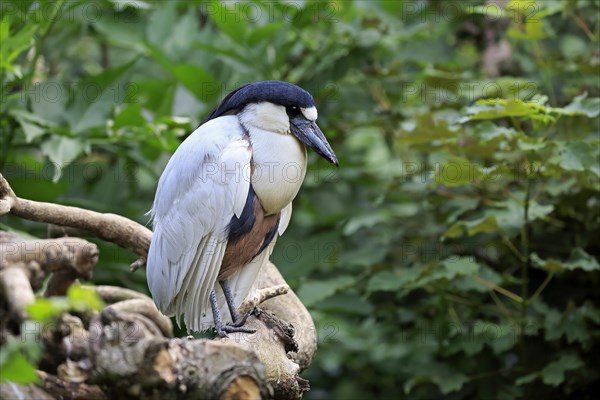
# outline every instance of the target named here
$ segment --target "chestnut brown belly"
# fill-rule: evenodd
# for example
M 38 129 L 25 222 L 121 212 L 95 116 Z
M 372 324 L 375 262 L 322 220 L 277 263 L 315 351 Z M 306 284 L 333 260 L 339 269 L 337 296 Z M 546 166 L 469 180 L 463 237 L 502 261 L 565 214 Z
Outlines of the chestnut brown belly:
M 260 202 L 251 189 L 248 197 L 246 205 L 242 214 L 241 218 L 251 218 L 251 213 L 253 213 L 253 224 L 242 227 L 241 232 L 235 235 L 230 234 L 230 238 L 225 251 L 218 277 L 218 280 L 223 280 L 228 278 L 240 268 L 246 265 L 264 249 L 272 240 L 277 229 L 280 213 L 267 215 Z M 230 229 L 233 224 L 233 220 Z

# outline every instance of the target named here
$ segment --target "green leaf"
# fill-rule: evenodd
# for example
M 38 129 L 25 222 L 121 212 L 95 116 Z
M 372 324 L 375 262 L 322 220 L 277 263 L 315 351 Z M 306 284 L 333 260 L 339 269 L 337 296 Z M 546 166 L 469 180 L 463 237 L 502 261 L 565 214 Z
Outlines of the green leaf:
M 39 126 L 39 119 L 35 118 L 28 118 L 29 115 L 33 115 L 25 111 L 18 112 L 12 111 L 11 113 L 17 120 L 21 126 L 22 129 L 25 136 L 26 142 L 30 143 L 48 131 L 44 126 Z
M 63 124 L 66 119 L 65 111 L 65 107 L 74 88 L 72 83 L 66 83 L 58 79 L 48 79 L 35 85 L 33 89 L 28 92 L 28 100 L 31 105 L 32 114 L 38 119 L 34 121 L 29 118 L 31 122 L 35 122 L 39 125 L 44 126 L 58 126 Z
M 570 270 L 581 269 L 588 272 L 600 270 L 600 265 L 595 257 L 589 254 L 582 249 L 578 247 L 572 250 L 572 252 L 569 258 L 563 265 L 566 269 Z
M 548 205 L 542 205 L 534 201 L 530 201 L 528 209 L 528 217 L 531 222 L 538 219 L 544 219 L 554 211 L 554 206 L 550 204 Z
M 475 275 L 478 273 L 480 266 L 471 257 L 462 257 L 454 256 L 447 258 L 440 263 L 430 267 L 424 268 L 421 273 L 418 280 L 418 284 L 422 286 L 436 281 L 443 280 L 450 281 L 457 277 L 464 276 L 470 276 Z
M 389 221 L 390 216 L 388 212 L 371 212 L 368 214 L 352 217 L 345 226 L 343 231 L 344 235 L 351 235 L 363 228 L 371 228 L 377 225 L 377 224 Z
M 524 25 L 524 30 L 521 29 L 520 25 L 514 24 L 509 28 L 507 33 L 509 37 L 515 39 L 533 41 L 537 41 L 546 38 L 547 36 L 543 29 L 543 24 L 541 19 L 536 18 L 528 19 Z
M 572 271 L 577 269 L 581 269 L 587 272 L 598 270 L 600 270 L 600 265 L 597 260 L 597 259 L 578 247 L 572 250 L 572 252 L 568 260 L 563 262 L 562 261 L 551 258 L 545 260 L 540 258 L 536 253 L 532 253 L 532 260 L 535 266 L 546 270 L 552 272 L 562 271 L 567 270 Z
M 568 35 L 563 36 L 560 42 L 560 48 L 565 57 L 569 59 L 575 59 L 583 56 L 587 53 L 588 49 L 587 45 L 583 39 L 577 36 L 568 34 Z
M 595 150 L 589 143 L 582 141 L 568 141 L 570 142 L 555 141 L 557 152 L 549 161 L 554 164 L 560 166 L 563 170 L 580 172 L 590 168 L 596 163 L 593 151 Z
M 8 355 L 0 354 L 0 382 L 10 381 L 19 384 L 24 384 L 37 383 L 39 379 L 36 372 L 36 366 L 29 362 L 22 354 L 16 353 L 12 353 Z M 5 352 L 3 347 L 0 352 L 1 353 Z
M 481 233 L 489 233 L 496 232 L 499 228 L 498 223 L 495 216 L 491 214 L 478 219 L 467 221 L 459 221 L 454 224 L 444 233 L 443 238 L 454 238 L 462 236 L 466 232 L 469 237 Z
M 585 115 L 590 118 L 594 118 L 600 115 L 600 98 L 587 98 L 587 93 L 583 94 L 575 97 L 573 101 L 563 109 L 572 115 L 580 114 Z
M 151 55 L 179 82 L 199 100 L 210 101 L 214 99 L 220 92 L 214 89 L 221 87 L 212 74 L 207 70 L 201 67 L 192 64 L 178 63 L 172 63 L 159 49 L 148 44 L 147 48 Z
M 304 283 L 298 290 L 298 296 L 307 307 L 314 305 L 323 300 L 331 296 L 338 291 L 346 288 L 354 284 L 356 280 L 353 276 L 341 276 L 327 280 L 316 281 Z
M 78 311 L 99 311 L 103 308 L 104 304 L 102 300 L 96 292 L 96 291 L 89 287 L 85 287 L 80 285 L 71 285 L 67 292 L 67 297 L 71 309 Z
M 487 293 L 490 289 L 486 286 L 482 284 L 478 281 L 474 279 L 470 276 L 460 276 L 453 279 L 452 285 L 462 291 L 473 291 L 483 293 Z M 501 275 L 496 272 L 492 269 L 484 265 L 481 265 L 477 276 L 487 281 L 497 285 L 501 285 L 502 281 Z
M 229 36 L 235 42 L 241 44 L 245 42 L 246 33 L 248 20 L 244 14 L 243 11 L 242 3 L 222 3 L 218 1 L 214 1 L 210 3 L 211 9 L 210 18 L 220 30 Z
M 104 70 L 99 74 L 88 76 L 77 83 L 73 96 L 72 105 L 68 109 L 67 119 L 73 133 L 82 134 L 93 128 L 105 128 L 107 119 L 108 119 L 116 103 L 118 104 L 127 100 L 128 92 L 125 88 L 130 87 L 126 79 L 126 74 L 129 74 L 137 61 L 137 57 L 129 62 L 113 67 Z M 135 83 L 131 86 L 135 87 Z
M 180 82 L 191 92 L 200 100 L 209 101 L 214 99 L 217 93 L 213 89 L 215 86 L 216 81 L 212 74 L 206 70 L 195 65 L 187 64 L 178 64 L 170 71 L 176 79 Z
M 479 233 L 487 233 L 496 232 L 498 229 L 498 224 L 496 219 L 493 215 L 489 215 L 479 219 L 471 221 L 465 222 L 464 225 L 467 229 L 468 236 L 472 236 Z
M 52 298 L 47 298 L 37 297 L 34 303 L 28 306 L 27 311 L 31 319 L 42 322 L 47 322 L 69 309 L 69 303 L 63 298 L 58 297 Z
M 396 271 L 381 271 L 374 274 L 370 279 L 367 286 L 367 290 L 369 293 L 379 291 L 396 291 L 408 286 L 415 281 L 418 276 L 418 271 L 414 268 L 408 268 Z
M 475 120 L 486 120 L 509 117 L 524 118 L 530 119 L 544 123 L 554 122 L 556 118 L 551 113 L 552 109 L 544 105 L 545 98 L 537 98 L 527 101 L 516 99 L 498 99 L 478 100 L 475 105 L 466 108 L 464 111 L 465 116 L 458 120 L 462 123 Z
M 17 76 L 17 78 L 21 78 L 22 74 L 18 65 L 13 65 L 13 61 L 26 50 L 34 45 L 34 36 L 38 28 L 38 24 L 25 24 L 17 33 L 12 29 L 10 20 L 7 12 L 0 20 L 0 38 L 2 42 L 0 46 L 0 72 L 4 72 L 4 68 Z
M 519 385 L 524 385 L 532 382 L 540 376 L 539 372 L 536 372 L 532 373 L 516 379 L 515 384 L 521 386 Z
M 481 228 L 477 225 L 472 228 L 472 232 L 492 232 L 494 229 L 494 224 L 511 236 L 517 233 L 525 223 L 524 216 L 524 204 L 513 198 L 511 198 L 504 201 L 496 202 L 495 207 L 487 210 L 485 219 L 475 221 L 477 222 L 481 221 Z M 543 219 L 549 215 L 554 209 L 554 205 L 541 205 L 535 201 L 530 201 L 528 215 L 529 221 L 533 221 L 537 219 Z
M 364 317 L 368 317 L 372 315 L 374 311 L 374 305 L 353 291 L 348 290 L 335 294 L 329 298 L 322 301 L 315 306 L 316 309 L 321 310 L 326 310 L 338 314 L 342 313 L 354 315 L 358 315 Z
M 435 118 L 430 114 L 420 114 L 415 117 L 414 123 L 404 125 L 405 129 L 403 130 L 402 135 L 398 137 L 398 141 L 403 144 L 418 145 L 427 145 L 428 147 L 432 145 L 442 145 L 461 135 L 461 131 L 455 126 L 450 126 L 446 120 Z M 368 130 L 369 133 L 374 132 L 380 132 L 382 128 L 375 126 L 367 128 L 359 128 L 359 130 Z
M 467 276 L 476 274 L 479 270 L 480 267 L 477 262 L 475 262 L 473 258 L 469 257 L 451 257 L 444 260 L 442 264 L 446 270 L 450 272 L 450 274 L 445 276 L 449 279 L 453 278 L 456 276 Z
M 172 2 L 164 3 L 164 6 L 156 8 L 151 14 L 147 25 L 145 34 L 149 42 L 159 47 L 168 42 L 168 38 L 172 35 L 174 27 L 176 26 L 176 3 Z
M 470 185 L 476 182 L 482 175 L 481 167 L 475 163 L 463 158 L 457 157 L 452 157 L 444 163 L 440 165 L 435 175 L 434 183 L 452 187 Z
M 485 120 L 506 117 L 520 117 L 532 114 L 532 110 L 525 102 L 518 100 L 512 100 L 497 99 L 493 100 L 480 100 L 473 106 L 469 107 L 465 110 L 468 116 L 460 121 L 479 120 Z
M 557 272 L 563 270 L 564 268 L 563 264 L 560 261 L 553 258 L 545 259 L 540 258 L 537 253 L 532 253 L 530 257 L 533 264 L 535 266 L 550 272 Z
M 564 354 L 557 360 L 552 362 L 542 369 L 540 374 L 544 383 L 553 386 L 557 386 L 564 381 L 566 372 L 578 369 L 585 365 L 577 355 L 573 354 Z
M 517 146 L 519 150 L 526 151 L 538 151 L 543 149 L 549 144 L 541 138 L 530 137 L 526 136 L 521 136 L 517 141 Z
M 62 136 L 54 135 L 41 144 L 42 153 L 48 157 L 53 164 L 55 169 L 53 180 L 55 183 L 60 178 L 62 171 L 67 165 L 75 159 L 87 148 L 81 140 Z
M 133 104 L 128 104 L 120 110 L 114 120 L 112 128 L 116 130 L 123 127 L 137 127 L 146 125 L 147 122 L 143 115 L 141 105 L 138 103 L 131 103 Z
M 439 375 L 432 377 L 433 382 L 439 386 L 441 392 L 445 395 L 450 393 L 456 391 L 460 390 L 465 383 L 469 382 L 469 377 L 464 374 L 457 371 L 452 372 L 447 374 Z
M 0 349 L 0 382 L 8 381 L 21 384 L 38 383 L 38 378 L 36 372 L 36 365 L 42 356 L 41 341 L 40 335 L 42 327 L 39 323 L 29 320 L 21 323 L 20 332 L 20 337 L 14 337 L 8 336 Z
M 456 222 L 448 228 L 442 237 L 442 240 L 449 238 L 456 238 L 462 236 L 464 232 L 463 225 L 464 227 L 463 222 Z
M 464 384 L 469 381 L 468 377 L 462 373 L 444 364 L 432 362 L 429 367 L 426 373 L 423 371 L 412 373 L 413 377 L 405 382 L 404 387 L 405 394 L 410 393 L 414 387 L 423 382 L 431 382 L 437 385 L 442 393 L 442 394 L 446 395 L 457 390 L 461 389 Z
M 563 313 L 540 302 L 532 304 L 544 318 L 544 332 L 546 341 L 556 341 L 565 336 L 569 344 L 578 342 L 585 351 L 589 350 L 595 341 L 594 332 L 590 327 L 600 324 L 600 310 L 590 304 L 584 304 L 579 307 L 575 307 L 569 306 Z
M 516 137 L 517 133 L 514 129 L 496 125 L 496 124 L 490 121 L 484 121 L 476 126 L 476 133 L 482 140 L 482 142 L 489 142 L 498 139 L 511 139 Z
M 272 22 L 263 26 L 253 29 L 248 37 L 248 44 L 251 46 L 256 46 L 261 42 L 269 39 L 279 34 L 279 32 L 285 25 L 281 22 Z

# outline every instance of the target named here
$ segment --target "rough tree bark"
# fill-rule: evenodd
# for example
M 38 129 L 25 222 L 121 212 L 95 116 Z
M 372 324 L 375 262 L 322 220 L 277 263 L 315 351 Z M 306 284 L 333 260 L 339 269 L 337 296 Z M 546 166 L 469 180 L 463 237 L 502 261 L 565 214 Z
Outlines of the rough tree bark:
M 221 339 L 173 338 L 171 320 L 160 313 L 150 298 L 143 294 L 124 288 L 105 286 L 92 287 L 108 305 L 96 315 L 64 313 L 53 329 L 43 331 L 44 356 L 38 374 L 42 383 L 38 386 L 24 386 L 7 383 L 0 384 L 1 398 L 96 399 L 120 398 L 165 399 L 196 398 L 249 399 L 266 398 L 296 399 L 309 388 L 308 382 L 298 376 L 299 372 L 310 365 L 316 348 L 316 332 L 310 314 L 287 285 L 275 266 L 269 263 L 259 277 L 259 290 L 239 308 L 242 313 L 255 307 L 255 312 L 247 321 L 248 326 L 257 330 L 254 334 L 235 333 Z M 133 270 L 145 263 L 152 232 L 145 227 L 124 217 L 54 204 L 37 202 L 18 198 L 0 173 L 0 216 L 9 213 L 26 219 L 57 225 L 50 230 L 52 239 L 28 240 L 0 231 L 0 297 L 4 297 L 8 310 L 0 310 L 0 324 L 8 330 L 0 338 L 16 335 L 19 324 L 28 319 L 27 308 L 35 299 L 34 292 L 41 287 L 44 277 L 51 273 L 44 296 L 63 295 L 71 284 L 79 279 L 89 279 L 100 254 L 94 244 L 79 238 L 54 236 L 75 232 L 79 235 L 93 236 L 115 243 L 136 253 L 138 258 L 132 265 Z

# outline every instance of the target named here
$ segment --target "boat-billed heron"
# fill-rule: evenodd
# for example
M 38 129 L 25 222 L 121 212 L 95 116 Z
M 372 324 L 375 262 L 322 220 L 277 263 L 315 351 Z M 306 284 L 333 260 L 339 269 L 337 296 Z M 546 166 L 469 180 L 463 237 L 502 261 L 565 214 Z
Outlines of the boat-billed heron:
M 204 331 L 214 326 L 218 336 L 224 336 L 230 332 L 253 332 L 243 326 L 246 318 L 237 314 L 237 306 L 252 293 L 261 268 L 267 263 L 277 236 L 284 233 L 290 220 L 293 201 L 304 179 L 307 165 L 306 146 L 337 166 L 338 161 L 330 145 L 316 123 L 317 110 L 312 96 L 300 87 L 282 81 L 264 81 L 244 85 L 227 95 L 202 124 L 184 140 L 172 156 L 160 178 L 151 212 L 153 219 L 153 234 L 147 261 L 147 280 L 155 305 L 167 316 L 175 316 L 179 325 L 182 316 L 188 331 Z

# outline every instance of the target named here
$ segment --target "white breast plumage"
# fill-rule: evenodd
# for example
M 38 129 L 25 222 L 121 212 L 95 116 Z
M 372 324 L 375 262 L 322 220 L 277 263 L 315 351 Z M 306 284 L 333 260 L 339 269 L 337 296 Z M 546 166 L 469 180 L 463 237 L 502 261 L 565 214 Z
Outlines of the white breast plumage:
M 251 182 L 256 194 L 265 210 L 270 214 L 278 213 L 291 202 L 298 193 L 306 173 L 306 148 L 291 134 L 282 134 L 256 129 L 252 129 L 250 133 L 252 152 L 253 172 Z

